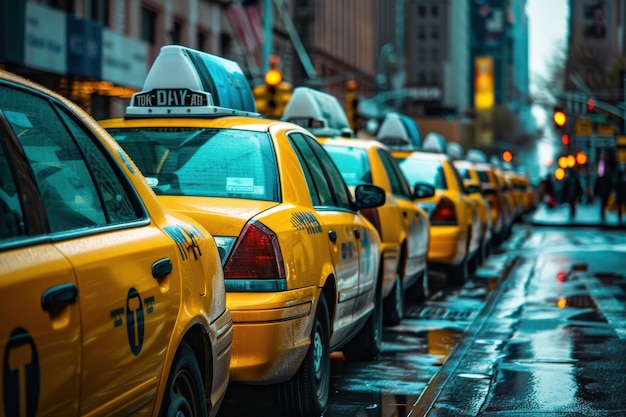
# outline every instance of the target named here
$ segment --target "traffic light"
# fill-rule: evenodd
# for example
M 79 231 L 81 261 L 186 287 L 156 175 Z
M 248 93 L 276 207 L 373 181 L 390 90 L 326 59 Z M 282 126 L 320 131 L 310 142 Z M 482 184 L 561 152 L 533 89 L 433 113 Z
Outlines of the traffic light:
M 513 154 L 509 151 L 507 150 L 502 153 L 502 160 L 505 162 L 511 162 L 513 158 Z
M 587 100 L 587 112 L 592 113 L 595 111 L 595 98 L 593 97 L 589 97 Z
M 561 135 L 561 141 L 564 146 L 568 146 L 570 142 L 569 134 L 565 133 Z
M 256 102 L 258 112 L 266 117 L 278 119 L 282 116 L 285 107 L 291 97 L 292 87 L 290 83 L 283 81 L 283 74 L 277 67 L 279 58 L 273 55 L 270 59 L 270 68 L 264 76 L 264 85 L 253 86 L 253 92 Z
M 346 84 L 346 89 L 345 106 L 346 114 L 351 130 L 356 134 L 359 128 L 358 102 L 358 98 L 356 94 L 357 84 L 355 80 L 349 80 Z
M 553 115 L 553 119 L 555 126 L 558 130 L 564 128 L 567 122 L 567 116 L 563 109 L 560 107 L 555 107 Z

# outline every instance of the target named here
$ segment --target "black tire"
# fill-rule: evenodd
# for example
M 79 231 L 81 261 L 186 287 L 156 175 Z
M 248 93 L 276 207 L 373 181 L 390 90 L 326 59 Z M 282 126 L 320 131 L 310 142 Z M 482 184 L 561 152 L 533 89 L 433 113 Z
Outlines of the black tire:
M 343 352 L 347 359 L 357 361 L 366 361 L 375 360 L 378 356 L 381 350 L 382 344 L 383 322 L 383 304 L 380 292 L 375 295 L 375 306 L 366 323 L 357 336 L 344 346 Z
M 330 329 L 328 308 L 323 294 L 318 302 L 311 337 L 311 344 L 303 362 L 298 371 L 291 379 L 278 386 L 279 402 L 284 408 L 285 415 L 291 417 L 320 417 L 327 406 L 330 384 Z
M 207 407 L 203 380 L 198 363 L 193 351 L 187 342 L 183 340 L 175 356 L 169 375 L 164 395 L 159 414 L 160 417 L 207 417 Z
M 399 273 L 390 294 L 383 300 L 383 310 L 384 324 L 388 326 L 393 326 L 400 323 L 404 315 L 404 298 L 402 284 L 402 278 Z

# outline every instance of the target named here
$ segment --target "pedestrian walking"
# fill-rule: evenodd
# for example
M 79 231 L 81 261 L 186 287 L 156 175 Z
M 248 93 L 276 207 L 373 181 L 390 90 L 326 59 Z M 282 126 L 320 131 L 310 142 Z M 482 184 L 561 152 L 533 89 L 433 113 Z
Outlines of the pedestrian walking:
M 545 178 L 541 181 L 540 188 L 540 193 L 542 201 L 546 204 L 548 208 L 555 208 L 557 205 L 555 194 L 554 185 L 552 181 L 552 177 L 550 173 L 548 173 Z
M 621 225 L 622 221 L 623 210 L 626 204 L 626 173 L 623 169 L 619 169 L 616 179 L 615 186 L 615 199 L 617 207 L 618 219 L 618 224 Z
M 564 180 L 562 192 L 562 201 L 569 204 L 570 217 L 575 217 L 577 209 L 577 205 L 581 198 L 583 193 L 582 181 L 579 172 L 573 168 L 569 168 Z
M 597 177 L 594 186 L 594 197 L 598 197 L 600 200 L 600 212 L 601 220 L 604 221 L 605 219 L 606 208 L 608 203 L 609 198 L 613 190 L 613 182 L 610 173 L 606 172 L 605 171 L 604 175 Z

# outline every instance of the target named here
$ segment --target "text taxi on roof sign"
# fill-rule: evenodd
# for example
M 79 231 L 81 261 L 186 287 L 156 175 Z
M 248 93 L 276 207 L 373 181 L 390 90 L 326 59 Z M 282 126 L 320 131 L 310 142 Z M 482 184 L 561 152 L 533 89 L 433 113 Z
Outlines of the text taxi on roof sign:
M 148 75 L 144 91 L 136 94 L 124 118 L 100 122 L 131 156 L 165 206 L 193 217 L 209 230 L 217 242 L 222 258 L 227 295 L 227 305 L 233 316 L 234 332 L 230 381 L 269 386 L 279 399 L 276 404 L 282 414 L 293 416 L 320 416 L 326 407 L 330 383 L 330 351 L 341 348 L 348 359 L 370 359 L 377 355 L 381 347 L 382 317 L 376 298 L 381 253 L 378 233 L 359 211 L 385 204 L 385 191 L 371 184 L 358 185 L 352 195 L 333 161 L 311 133 L 296 124 L 262 118 L 257 115 L 251 90 L 238 64 L 213 55 L 176 45 L 163 47 Z

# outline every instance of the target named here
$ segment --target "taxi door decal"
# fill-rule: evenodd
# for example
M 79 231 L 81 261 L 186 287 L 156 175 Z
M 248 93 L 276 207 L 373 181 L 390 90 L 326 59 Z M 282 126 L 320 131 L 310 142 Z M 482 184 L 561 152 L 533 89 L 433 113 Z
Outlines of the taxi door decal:
M 322 232 L 322 227 L 318 220 L 314 214 L 310 212 L 293 212 L 290 221 L 295 230 L 299 231 L 302 230 L 306 230 L 308 234 L 316 234 Z
M 40 366 L 36 346 L 34 340 L 27 330 L 20 328 L 15 328 L 10 336 L 4 353 L 2 374 L 4 414 L 8 417 L 28 417 L 35 416 L 37 412 L 40 389 Z
M 129 346 L 133 354 L 136 356 L 141 352 L 143 344 L 145 330 L 144 313 L 144 307 L 145 305 L 146 314 L 150 314 L 154 311 L 155 297 L 151 296 L 142 300 L 141 296 L 135 288 L 131 287 L 128 292 L 126 302 L 126 308 L 122 307 L 116 308 L 110 311 L 110 316 L 114 327 L 119 327 L 123 325 L 125 314 L 126 318 L 126 326 Z
M 200 247 L 197 242 L 197 239 L 201 239 L 205 237 L 196 227 L 190 226 L 186 226 L 189 228 L 185 228 L 179 225 L 173 225 L 169 226 L 165 226 L 164 230 L 176 244 L 183 260 L 189 259 L 188 253 L 191 252 L 196 260 L 202 255 Z
M 144 316 L 142 299 L 136 289 L 131 287 L 129 290 L 126 302 L 126 320 L 129 345 L 132 352 L 135 356 L 139 355 L 143 344 L 144 332 Z

